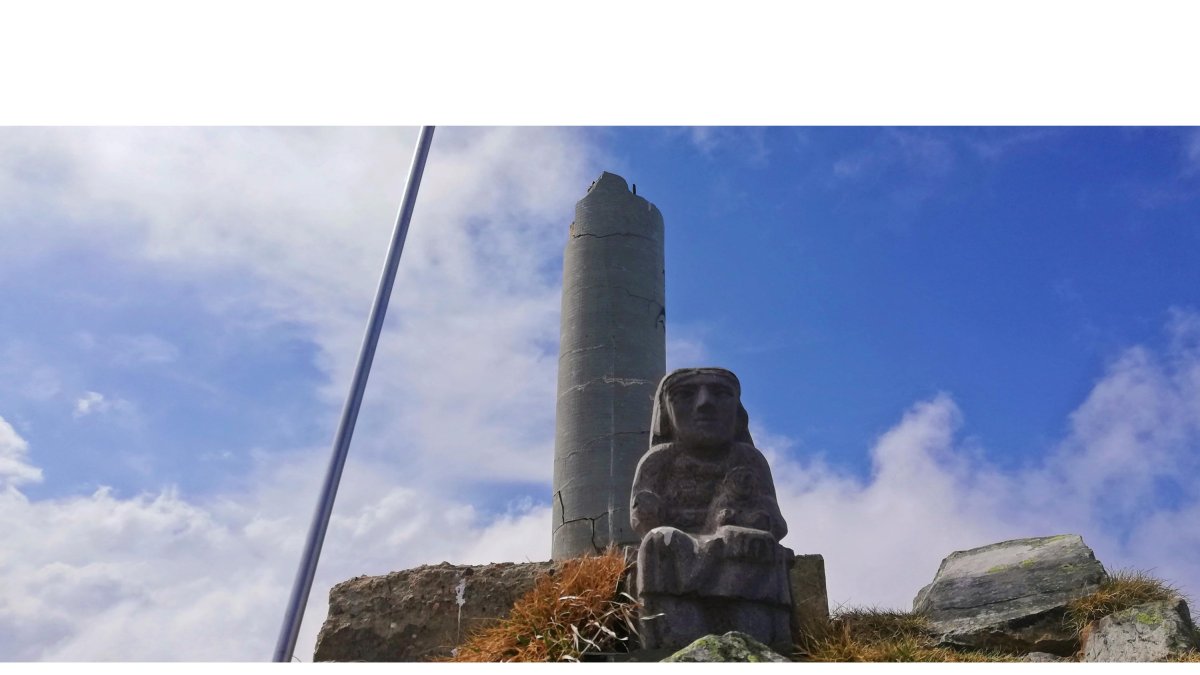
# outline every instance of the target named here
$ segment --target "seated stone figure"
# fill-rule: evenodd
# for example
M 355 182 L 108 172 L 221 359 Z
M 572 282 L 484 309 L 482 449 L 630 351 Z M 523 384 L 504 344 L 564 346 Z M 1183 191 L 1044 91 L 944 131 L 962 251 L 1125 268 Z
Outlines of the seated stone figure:
M 678 369 L 662 379 L 654 400 L 651 447 L 637 465 L 631 497 L 631 525 L 642 538 L 637 561 L 637 591 L 642 604 L 643 648 L 681 648 L 703 635 L 739 630 L 777 649 L 789 650 L 791 597 L 787 566 L 794 553 L 778 543 L 788 530 L 777 503 L 772 477 L 765 457 L 754 446 L 748 430 L 748 416 L 740 401 L 740 384 L 733 372 L 718 368 Z

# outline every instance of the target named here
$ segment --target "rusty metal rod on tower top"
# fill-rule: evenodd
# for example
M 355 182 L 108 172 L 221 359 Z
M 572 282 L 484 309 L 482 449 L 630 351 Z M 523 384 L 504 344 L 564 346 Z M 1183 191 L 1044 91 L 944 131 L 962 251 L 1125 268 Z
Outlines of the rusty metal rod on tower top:
M 434 126 L 423 126 L 418 135 L 417 144 L 390 245 L 354 373 L 351 386 L 334 439 L 332 456 L 310 528 L 275 650 L 273 662 L 291 661 L 316 569 L 350 443 L 378 342 L 425 165 L 432 141 Z

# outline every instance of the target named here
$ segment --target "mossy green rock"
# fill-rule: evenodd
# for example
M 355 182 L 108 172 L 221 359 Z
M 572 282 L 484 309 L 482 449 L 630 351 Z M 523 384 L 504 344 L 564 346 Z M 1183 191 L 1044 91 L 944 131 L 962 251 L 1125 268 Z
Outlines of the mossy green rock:
M 1178 598 L 1173 600 L 1148 603 L 1126 609 L 1100 619 L 1088 628 L 1081 660 L 1091 662 L 1147 662 L 1167 660 L 1200 646 L 1186 602 Z
M 790 662 L 787 658 L 773 651 L 767 646 L 743 633 L 732 631 L 721 635 L 708 635 L 698 639 L 683 649 L 664 659 L 663 662 Z

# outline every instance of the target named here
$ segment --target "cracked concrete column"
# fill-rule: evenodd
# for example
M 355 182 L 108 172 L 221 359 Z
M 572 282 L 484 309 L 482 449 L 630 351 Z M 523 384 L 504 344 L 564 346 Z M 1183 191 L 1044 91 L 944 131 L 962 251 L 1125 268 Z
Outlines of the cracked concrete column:
M 564 259 L 553 494 L 552 559 L 559 560 L 602 550 L 609 544 L 638 544 L 629 520 L 630 490 L 638 460 L 647 451 L 654 391 L 665 372 L 665 326 L 663 220 L 656 206 L 630 192 L 625 179 L 605 171 L 576 205 Z

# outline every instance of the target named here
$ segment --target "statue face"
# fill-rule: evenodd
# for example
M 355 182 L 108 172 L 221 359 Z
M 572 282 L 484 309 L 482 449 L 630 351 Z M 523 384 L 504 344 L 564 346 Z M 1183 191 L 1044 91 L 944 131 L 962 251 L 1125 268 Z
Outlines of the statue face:
M 738 400 L 736 391 L 732 384 L 720 376 L 707 374 L 697 374 L 675 383 L 667 393 L 668 407 L 678 442 L 684 445 L 707 449 L 714 449 L 726 446 L 733 441 L 736 431 Z

